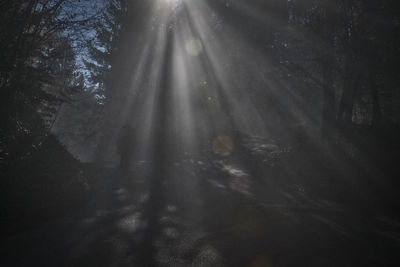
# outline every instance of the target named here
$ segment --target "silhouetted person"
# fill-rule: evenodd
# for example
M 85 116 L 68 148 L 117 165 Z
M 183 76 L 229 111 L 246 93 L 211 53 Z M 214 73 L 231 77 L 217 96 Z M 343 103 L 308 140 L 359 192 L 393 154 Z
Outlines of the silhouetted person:
M 120 156 L 120 165 L 121 169 L 127 169 L 129 166 L 132 156 L 133 150 L 134 136 L 133 129 L 129 124 L 125 124 L 121 129 L 119 136 L 117 140 L 117 151 Z

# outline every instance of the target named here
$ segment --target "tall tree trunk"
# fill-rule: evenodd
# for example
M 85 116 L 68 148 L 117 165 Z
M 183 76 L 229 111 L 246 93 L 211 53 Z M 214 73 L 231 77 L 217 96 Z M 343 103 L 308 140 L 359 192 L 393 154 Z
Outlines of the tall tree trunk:
M 378 89 L 376 81 L 376 75 L 374 71 L 371 71 L 370 78 L 370 86 L 372 101 L 372 123 L 371 121 L 372 126 L 377 126 L 380 124 L 381 120 L 381 112 L 379 102 L 379 98 Z M 372 66 L 371 69 L 373 69 Z
M 320 53 L 320 61 L 322 73 L 322 83 L 323 95 L 322 112 L 321 133 L 323 138 L 328 138 L 332 135 L 334 128 L 336 118 L 335 97 L 335 93 L 333 83 L 333 77 L 334 53 L 333 48 L 334 46 L 332 33 L 334 29 L 334 14 L 332 14 L 331 6 L 331 2 L 327 0 L 321 2 L 322 13 L 321 14 L 321 25 L 319 26 L 319 30 L 320 34 L 323 38 L 325 44 L 322 45 Z
M 322 117 L 322 121 L 321 132 L 323 137 L 326 137 L 330 135 L 334 129 L 335 119 L 335 94 L 333 84 L 333 73 L 332 68 L 333 59 L 331 55 L 325 54 L 322 59 L 321 64 L 322 69 L 323 89 L 323 96 Z
M 352 57 L 349 51 L 346 54 L 345 65 L 345 69 L 343 87 L 343 92 L 340 101 L 339 109 L 337 114 L 338 122 L 343 124 L 347 124 L 351 122 L 352 114 L 353 88 L 352 83 L 354 79 L 354 69 L 353 67 L 354 65 Z

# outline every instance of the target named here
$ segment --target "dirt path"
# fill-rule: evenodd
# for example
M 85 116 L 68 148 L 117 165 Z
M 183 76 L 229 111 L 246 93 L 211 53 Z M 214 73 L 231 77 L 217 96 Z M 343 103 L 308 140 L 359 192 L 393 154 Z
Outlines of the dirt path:
M 152 163 L 137 162 L 126 172 L 114 171 L 104 191 L 98 192 L 83 210 L 69 218 L 51 222 L 33 231 L 26 232 L 1 241 L 1 266 L 147 266 L 151 264 L 161 266 L 380 266 L 399 262 L 393 251 L 399 248 L 399 223 L 389 218 L 376 214 L 357 214 L 335 202 L 311 197 L 302 186 L 281 184 L 271 177 L 278 174 L 271 172 L 252 172 L 234 160 L 209 161 L 198 159 L 176 161 L 164 175 L 162 186 L 163 194 L 157 197 L 161 206 L 155 214 L 148 210 L 151 191 L 150 180 L 155 168 Z M 149 254 L 149 247 L 143 247 L 149 235 L 148 223 L 151 215 L 157 220 L 151 245 L 153 253 Z M 268 182 L 262 182 L 254 174 L 265 177 Z M 146 260 L 146 255 L 153 255 L 153 261 Z

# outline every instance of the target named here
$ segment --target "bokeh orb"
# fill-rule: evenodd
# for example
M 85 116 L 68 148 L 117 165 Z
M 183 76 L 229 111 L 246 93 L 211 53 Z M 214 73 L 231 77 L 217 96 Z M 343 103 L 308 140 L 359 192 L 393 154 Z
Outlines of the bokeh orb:
M 186 42 L 185 47 L 187 53 L 191 56 L 196 56 L 200 55 L 203 51 L 203 46 L 201 40 L 200 40 L 197 38 L 193 38 Z
M 232 138 L 226 135 L 219 135 L 213 140 L 212 145 L 212 149 L 215 154 L 219 156 L 224 157 L 231 155 L 234 149 L 234 146 Z

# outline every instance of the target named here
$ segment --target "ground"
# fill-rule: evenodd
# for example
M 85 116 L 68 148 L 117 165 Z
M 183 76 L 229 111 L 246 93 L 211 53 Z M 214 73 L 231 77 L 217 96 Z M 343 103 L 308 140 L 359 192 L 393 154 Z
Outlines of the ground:
M 400 258 L 396 253 L 400 248 L 400 223 L 393 214 L 385 210 L 373 208 L 360 208 L 359 199 L 350 200 L 329 191 L 334 184 L 326 166 L 316 166 L 316 158 L 296 155 L 300 168 L 284 168 L 291 159 L 292 148 L 267 142 L 255 137 L 246 141 L 229 156 L 188 156 L 169 160 L 166 168 L 160 168 L 159 163 L 152 161 L 134 161 L 128 170 L 120 170 L 114 167 L 104 168 L 109 174 L 104 185 L 82 209 L 61 218 L 48 221 L 34 228 L 1 239 L 0 266 L 7 266 L 321 266 L 399 266 Z M 319 178 L 319 183 L 311 183 Z

